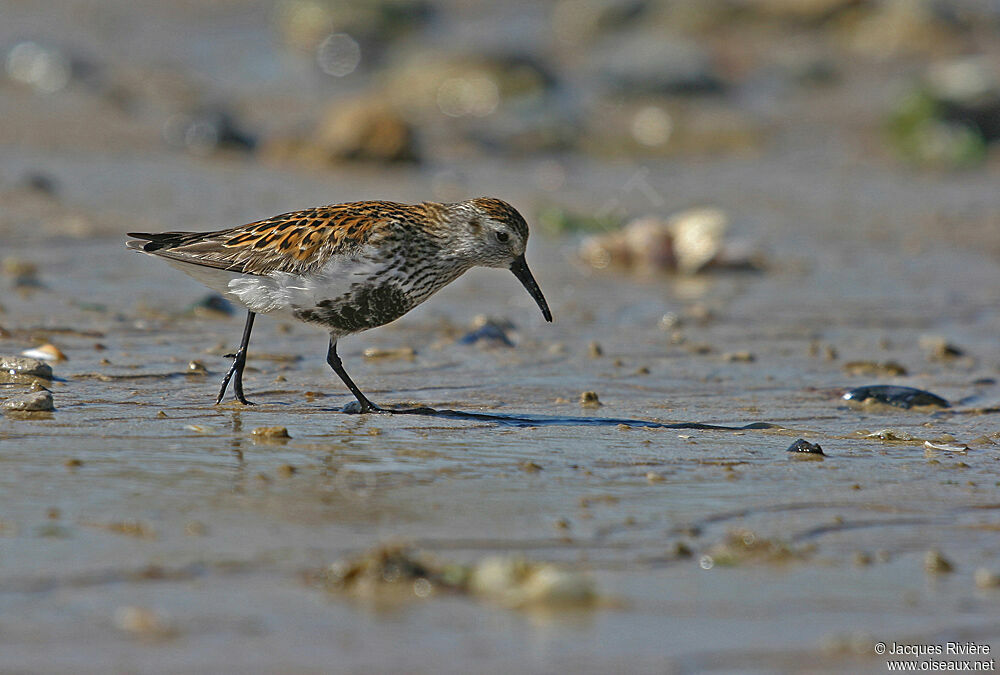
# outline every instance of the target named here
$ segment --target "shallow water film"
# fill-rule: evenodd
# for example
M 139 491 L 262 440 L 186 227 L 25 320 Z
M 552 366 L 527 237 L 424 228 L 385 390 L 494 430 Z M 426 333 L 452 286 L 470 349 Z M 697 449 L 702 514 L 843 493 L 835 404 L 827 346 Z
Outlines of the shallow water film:
M 0 2 L 0 535 L 0 672 L 24 673 L 887 672 L 887 660 L 986 663 L 1000 650 L 1000 150 L 1000 13 L 991 3 L 792 2 L 519 2 L 497 6 L 429 1 Z M 339 342 L 345 368 L 369 398 L 395 414 L 351 414 L 352 397 L 327 364 L 325 332 L 285 318 L 257 316 L 243 384 L 252 406 L 214 401 L 243 331 L 244 313 L 161 261 L 124 249 L 125 231 L 216 230 L 311 206 L 367 199 L 452 201 L 493 194 L 515 204 L 533 229 L 526 257 L 556 319 L 551 323 L 508 270 L 473 269 L 402 319 Z

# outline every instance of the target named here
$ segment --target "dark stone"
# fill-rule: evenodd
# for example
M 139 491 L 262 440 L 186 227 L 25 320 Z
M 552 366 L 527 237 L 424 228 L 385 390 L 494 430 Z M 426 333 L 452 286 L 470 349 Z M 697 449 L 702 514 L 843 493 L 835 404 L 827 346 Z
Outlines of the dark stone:
M 820 455 L 825 455 L 820 445 L 811 443 L 805 440 L 800 438 L 787 448 L 787 452 L 796 453 L 806 453 Z
M 502 326 L 494 322 L 486 322 L 484 325 L 466 334 L 458 340 L 458 344 L 469 345 L 484 342 L 488 343 L 492 346 L 513 347 L 515 346 L 514 342 L 510 339 Z
M 935 406 L 945 408 L 951 407 L 949 402 L 935 394 L 915 388 L 891 385 L 872 385 L 855 388 L 845 393 L 842 398 L 847 401 L 862 402 L 871 399 L 880 403 L 906 409 L 916 406 Z

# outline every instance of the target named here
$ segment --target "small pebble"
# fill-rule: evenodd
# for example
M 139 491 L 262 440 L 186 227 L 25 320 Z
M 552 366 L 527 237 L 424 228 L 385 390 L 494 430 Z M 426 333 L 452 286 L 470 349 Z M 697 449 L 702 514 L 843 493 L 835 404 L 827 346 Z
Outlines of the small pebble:
M 377 360 L 382 359 L 386 360 L 397 359 L 402 359 L 411 360 L 415 358 L 416 354 L 415 350 L 410 347 L 404 347 L 402 348 L 389 349 L 377 348 L 366 348 L 363 353 L 364 358 L 370 360 Z
M 205 536 L 209 530 L 203 522 L 192 520 L 185 524 L 185 533 L 189 536 Z
M 41 412 L 52 411 L 55 409 L 51 392 L 47 390 L 41 390 L 13 396 L 4 401 L 0 407 L 6 411 L 17 412 Z
M 548 346 L 547 351 L 550 355 L 564 355 L 568 353 L 568 347 L 563 343 L 553 343 Z
M 924 565 L 925 571 L 929 574 L 944 574 L 954 572 L 954 566 L 938 549 L 932 549 L 927 551 L 924 557 Z
M 662 316 L 658 323 L 658 327 L 662 330 L 667 331 L 672 331 L 682 327 L 683 322 L 680 316 L 673 312 L 668 312 Z
M 674 545 L 673 551 L 675 556 L 679 558 L 691 558 L 694 553 L 691 547 L 687 543 L 680 541 Z
M 288 478 L 292 476 L 297 472 L 297 468 L 295 466 L 288 464 L 284 464 L 278 467 L 277 471 L 279 475 L 284 478 Z
M 188 363 L 187 369 L 187 373 L 191 375 L 206 375 L 208 371 L 205 365 L 201 361 L 193 360 Z
M 74 458 L 69 459 L 65 460 L 64 465 L 68 470 L 74 470 L 79 468 L 83 466 L 82 460 Z
M 40 359 L 17 356 L 6 356 L 0 355 L 0 376 L 8 376 L 11 378 L 35 378 L 51 380 L 53 376 L 53 372 L 51 366 Z
M 252 430 L 252 435 L 256 437 L 265 438 L 291 438 L 286 427 L 280 426 L 271 426 L 269 427 L 258 427 Z
M 887 428 L 874 432 L 866 434 L 862 437 L 891 442 L 909 442 L 917 440 L 909 433 Z
M 534 462 L 530 461 L 523 461 L 518 465 L 521 470 L 530 473 L 538 473 L 544 469 L 538 464 Z
M 938 336 L 924 336 L 919 339 L 919 345 L 927 354 L 928 359 L 934 361 L 948 361 L 959 357 L 964 356 L 964 351 L 960 348 L 948 342 L 945 338 Z
M 515 344 L 507 334 L 514 329 L 514 324 L 506 319 L 488 317 L 484 315 L 478 315 L 473 322 L 473 330 L 466 334 L 458 340 L 459 344 L 469 345 L 482 343 L 481 346 L 492 347 L 514 347 Z
M 650 471 L 645 474 L 645 477 L 648 483 L 653 484 L 657 483 L 664 482 L 666 479 L 663 474 L 654 471 Z
M 598 407 L 602 405 L 596 392 L 592 391 L 585 391 L 580 396 L 580 405 L 587 407 Z
M 853 561 L 856 566 L 869 566 L 874 562 L 874 558 L 870 553 L 863 551 L 856 551 L 853 556 Z
M 602 356 L 604 352 L 602 347 L 599 343 L 595 341 L 591 341 L 588 345 L 588 356 L 591 358 L 597 358 Z
M 38 280 L 38 268 L 36 264 L 30 261 L 17 258 L 9 257 L 4 259 L 0 265 L 3 275 L 12 279 L 14 287 L 36 287 L 41 285 Z
M 722 355 L 722 360 L 729 362 L 747 362 L 747 363 L 755 361 L 755 356 L 751 353 L 747 351 L 740 351 L 738 352 L 729 352 Z
M 883 362 L 867 361 L 851 361 L 843 365 L 843 370 L 847 375 L 869 376 L 873 377 L 884 376 L 894 377 L 907 375 L 907 369 L 899 363 L 892 361 Z
M 231 302 L 220 295 L 214 293 L 205 296 L 190 307 L 189 311 L 196 316 L 204 318 L 225 318 L 235 315 L 235 310 Z

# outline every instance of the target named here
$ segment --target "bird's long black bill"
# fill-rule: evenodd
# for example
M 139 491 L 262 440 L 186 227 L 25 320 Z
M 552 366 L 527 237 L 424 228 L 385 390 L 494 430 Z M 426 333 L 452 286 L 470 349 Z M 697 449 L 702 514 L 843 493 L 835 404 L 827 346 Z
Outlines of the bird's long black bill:
M 539 306 L 546 321 L 552 322 L 552 315 L 544 296 L 528 267 L 523 253 L 521 256 L 517 257 L 509 268 L 522 284 Z

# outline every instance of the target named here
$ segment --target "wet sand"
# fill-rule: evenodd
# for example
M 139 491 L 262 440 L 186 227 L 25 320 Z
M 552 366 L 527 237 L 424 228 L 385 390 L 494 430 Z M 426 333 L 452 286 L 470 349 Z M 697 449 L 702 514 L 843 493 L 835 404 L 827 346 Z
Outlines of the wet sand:
M 851 98 L 832 91 L 785 102 L 800 122 L 753 156 L 618 162 L 578 158 L 570 163 L 558 198 L 587 212 L 619 203 L 631 214 L 716 203 L 732 213 L 734 235 L 750 239 L 767 262 L 762 272 L 644 277 L 588 269 L 575 258 L 577 239 L 533 234 L 527 257 L 556 317 L 547 325 L 515 279 L 504 271 L 474 270 L 398 322 L 341 342 L 344 365 L 373 402 L 496 415 L 496 419 L 342 413 L 351 398 L 325 364 L 325 335 L 316 329 L 262 317 L 255 328 L 244 385 L 254 407 L 212 404 L 242 329 L 242 316 L 203 316 L 190 311 L 208 292 L 170 268 L 124 249 L 122 232 L 133 229 L 210 229 L 308 205 L 377 197 L 416 201 L 433 195 L 442 167 L 309 169 L 262 164 L 237 157 L 193 158 L 154 144 L 141 152 L 79 144 L 70 150 L 6 138 L 0 169 L 7 203 L 1 255 L 37 265 L 40 287 L 16 288 L 12 277 L 0 278 L 0 355 L 52 342 L 70 358 L 54 364 L 54 413 L 0 418 L 0 670 L 7 672 L 703 672 L 885 672 L 873 643 L 971 641 L 996 645 L 999 590 L 974 583 L 980 567 L 1000 573 L 998 462 L 1000 386 L 996 163 L 968 173 L 915 172 L 866 149 L 874 122 L 837 125 L 877 84 L 860 75 Z M 442 561 L 470 563 L 498 554 L 552 562 L 593 577 L 602 600 L 598 607 L 512 609 L 459 593 L 386 600 L 331 593 L 308 580 L 333 562 L 387 542 L 403 542 Z M 538 189 L 539 161 L 472 159 L 447 164 L 471 191 L 502 194 L 527 212 L 553 196 Z M 849 407 L 840 397 L 850 387 L 896 383 L 928 390 L 953 403 L 944 411 Z M 513 321 L 515 349 L 457 343 L 482 312 Z M 607 422 L 613 419 L 742 427 L 766 421 L 771 428 L 732 430 L 649 428 Z M 898 362 L 908 375 L 856 375 L 844 366 L 854 361 Z M 39 196 L 21 181 L 32 170 L 57 177 L 58 198 Z M 938 361 L 920 341 L 939 335 L 965 355 Z M 798 437 L 821 445 L 826 457 L 808 460 L 785 451 Z M 364 359 L 368 347 L 415 349 L 413 359 Z M 950 574 L 925 570 L 927 551 L 938 550 L 954 567 Z M 969 445 L 966 454 L 926 449 L 925 440 Z M 287 427 L 289 439 L 254 437 L 254 428 Z M 664 204 L 627 187 L 638 173 Z M 596 391 L 601 407 L 580 406 L 583 391 Z M 24 385 L 0 385 L 0 399 L 24 390 Z M 868 437 L 886 428 L 906 442 Z

